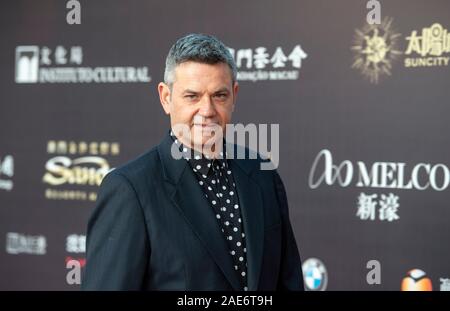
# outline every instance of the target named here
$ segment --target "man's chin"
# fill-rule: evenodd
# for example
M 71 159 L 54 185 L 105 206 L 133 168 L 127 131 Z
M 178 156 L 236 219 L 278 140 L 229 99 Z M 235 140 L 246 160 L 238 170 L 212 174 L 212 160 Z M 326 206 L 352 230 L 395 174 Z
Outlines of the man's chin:
M 205 135 L 200 139 L 196 139 L 192 140 L 193 146 L 194 144 L 195 149 L 201 149 L 202 151 L 202 153 L 209 153 L 212 151 L 211 149 L 215 150 L 215 145 L 212 149 L 212 146 L 216 144 L 217 140 L 218 141 L 215 137 L 216 136 Z
M 197 146 L 204 146 L 213 142 L 214 142 L 214 138 L 211 136 L 204 136 L 200 139 L 196 139 L 192 140 L 193 144 Z
M 191 132 L 192 141 L 196 142 L 200 142 L 205 143 L 208 141 L 212 141 L 212 140 L 216 139 L 220 140 L 223 136 L 223 134 L 219 132 L 200 130 L 197 131 L 195 130 Z

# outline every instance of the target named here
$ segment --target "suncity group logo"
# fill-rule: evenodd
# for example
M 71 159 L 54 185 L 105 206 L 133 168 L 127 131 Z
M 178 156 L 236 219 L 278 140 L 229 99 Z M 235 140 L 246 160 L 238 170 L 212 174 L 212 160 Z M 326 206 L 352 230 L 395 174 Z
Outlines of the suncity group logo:
M 121 83 L 148 82 L 152 80 L 148 73 L 148 67 L 144 66 L 139 67 L 127 66 L 91 67 L 82 66 L 84 55 L 82 46 L 76 46 L 66 47 L 59 45 L 52 49 L 45 46 L 43 47 L 31 45 L 33 46 L 20 46 L 16 47 L 15 77 L 15 83 Z
M 398 49 L 400 34 L 395 31 L 392 25 L 393 19 L 386 16 L 381 24 L 367 24 L 361 29 L 356 29 L 355 32 L 353 45 L 351 48 L 354 53 L 352 68 L 359 70 L 372 83 L 377 84 L 382 76 L 387 75 L 391 75 L 392 63 L 403 53 Z
M 316 258 L 310 258 L 303 263 L 302 267 L 305 287 L 306 290 L 313 291 L 325 291 L 327 287 L 328 281 L 328 274 L 325 266 L 322 261 Z
M 14 173 L 14 159 L 12 155 L 6 155 L 6 156 L 2 158 L 0 156 L 0 189 L 8 191 L 11 191 L 13 187 L 13 181 L 10 179 L 13 177 Z
M 330 186 L 335 185 L 342 187 L 348 187 L 353 185 L 359 188 L 390 189 L 417 190 L 422 191 L 426 190 L 445 191 L 450 185 L 450 171 L 449 167 L 442 163 L 433 164 L 427 163 L 419 163 L 410 168 L 403 162 L 374 162 L 370 166 L 362 161 L 357 161 L 355 165 L 349 160 L 345 160 L 339 163 L 334 163 L 333 156 L 330 150 L 323 149 L 317 155 L 312 164 L 308 181 L 310 189 L 316 189 L 323 184 Z M 380 221 L 392 222 L 400 219 L 399 210 L 400 204 L 398 196 L 393 193 L 383 194 L 372 194 L 361 192 L 357 200 L 357 210 L 355 215 L 362 220 L 374 221 L 377 217 Z
M 407 275 L 402 281 L 401 286 L 401 290 L 404 291 L 432 291 L 432 282 L 427 276 L 425 272 L 419 269 L 414 269 L 409 271 Z
M 417 30 L 413 30 L 410 36 L 407 37 L 408 45 L 405 53 L 408 57 L 404 58 L 404 67 L 423 67 L 446 66 L 449 64 L 450 56 L 450 33 L 440 23 L 434 23 L 432 26 L 423 28 L 421 33 L 419 36 Z
M 269 49 L 263 46 L 260 46 L 256 48 L 247 48 L 239 49 L 229 48 L 230 51 L 235 60 L 238 69 L 237 80 L 242 81 L 254 81 L 252 82 L 270 80 L 298 80 L 299 76 L 299 71 L 302 66 L 302 61 L 307 58 L 307 54 L 303 49 L 300 44 L 296 44 L 292 49 L 288 50 L 280 46 L 278 46 L 273 49 Z
M 392 25 L 394 19 L 386 17 L 380 25 L 375 24 L 371 25 L 367 24 L 363 28 L 355 30 L 354 41 L 351 49 L 354 53 L 352 68 L 359 70 L 372 83 L 377 84 L 384 75 L 390 75 L 394 61 L 401 56 L 404 68 L 439 67 L 448 66 L 450 62 L 450 32 L 441 24 L 436 22 L 420 30 L 412 30 L 409 36 L 404 37 L 401 50 L 399 47 L 401 34 L 397 33 Z
M 84 142 L 50 140 L 47 145 L 47 153 L 52 155 L 45 165 L 46 171 L 43 177 L 43 182 L 53 187 L 45 189 L 45 197 L 50 200 L 84 200 L 95 201 L 97 196 L 96 191 L 87 191 L 82 188 L 86 186 L 97 188 L 106 174 L 112 170 L 108 161 L 112 156 L 116 156 L 120 154 L 120 144 L 116 142 L 112 143 L 108 142 Z

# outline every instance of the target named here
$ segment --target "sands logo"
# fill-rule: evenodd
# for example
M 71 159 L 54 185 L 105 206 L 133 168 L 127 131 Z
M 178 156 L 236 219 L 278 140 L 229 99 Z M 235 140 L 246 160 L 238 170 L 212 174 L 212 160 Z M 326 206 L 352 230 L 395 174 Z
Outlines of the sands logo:
M 60 157 L 55 157 L 47 161 L 46 167 L 47 171 L 43 178 L 44 182 L 55 186 L 65 184 L 92 185 L 99 186 L 103 178 L 110 170 L 109 164 L 104 158 L 92 156 L 76 158 L 72 160 L 68 157 L 58 156 Z
M 48 188 L 45 192 L 45 198 L 55 200 L 85 200 L 96 201 L 96 191 L 86 191 L 79 188 L 83 186 L 98 187 L 106 174 L 112 170 L 108 161 L 107 156 L 117 156 L 120 152 L 120 146 L 118 143 L 100 142 L 79 142 L 53 141 L 48 141 L 47 150 L 48 154 L 57 154 L 57 156 L 50 158 L 45 165 L 46 171 L 43 177 L 43 182 L 56 188 Z M 67 186 L 79 187 L 75 189 L 61 189 Z M 71 158 L 76 155 L 83 155 L 80 157 Z

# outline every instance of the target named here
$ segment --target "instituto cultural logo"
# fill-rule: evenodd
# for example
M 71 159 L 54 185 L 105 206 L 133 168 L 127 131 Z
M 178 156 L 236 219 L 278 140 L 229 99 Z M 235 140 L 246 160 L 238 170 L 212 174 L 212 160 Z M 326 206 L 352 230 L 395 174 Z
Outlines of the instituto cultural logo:
M 149 70 L 147 66 L 122 66 L 92 67 L 83 65 L 85 54 L 82 46 L 75 46 L 67 47 L 61 45 L 51 48 L 45 46 L 24 45 L 16 47 L 15 60 L 15 82 L 20 84 L 41 83 L 139 83 L 152 81 L 149 75 Z

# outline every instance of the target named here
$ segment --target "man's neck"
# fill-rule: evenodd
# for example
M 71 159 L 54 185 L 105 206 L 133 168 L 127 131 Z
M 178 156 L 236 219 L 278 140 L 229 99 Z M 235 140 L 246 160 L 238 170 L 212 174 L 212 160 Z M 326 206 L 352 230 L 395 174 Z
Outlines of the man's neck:
M 174 136 L 180 143 L 189 148 L 201 154 L 206 158 L 208 159 L 212 159 L 221 158 L 221 154 L 220 154 L 223 150 L 223 140 L 214 142 L 211 144 L 205 145 L 207 144 L 196 144 L 189 140 L 186 140 L 182 137 L 178 137 L 175 132 L 172 132 Z M 216 147 L 219 146 L 218 148 Z

